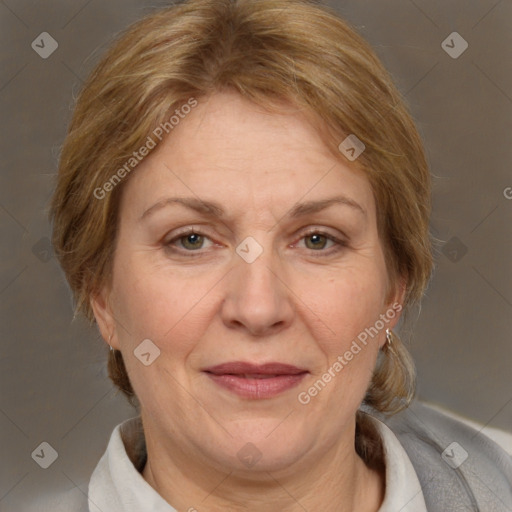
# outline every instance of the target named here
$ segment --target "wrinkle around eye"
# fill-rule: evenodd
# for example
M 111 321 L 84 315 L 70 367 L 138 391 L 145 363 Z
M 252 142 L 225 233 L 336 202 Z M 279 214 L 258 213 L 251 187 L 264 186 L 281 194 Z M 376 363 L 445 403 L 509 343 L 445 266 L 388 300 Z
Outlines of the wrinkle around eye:
M 176 234 L 170 239 L 163 242 L 162 244 L 167 252 L 174 256 L 188 258 L 193 258 L 203 256 L 207 257 L 212 254 L 211 248 L 223 248 L 222 244 L 218 244 L 209 236 L 199 229 L 190 228 L 185 231 Z M 299 237 L 298 241 L 288 246 L 305 252 L 307 256 L 317 257 L 319 258 L 323 257 L 327 258 L 332 256 L 349 247 L 347 241 L 321 229 L 312 229 L 308 233 L 304 233 Z M 196 235 L 202 238 L 203 243 L 201 247 L 193 248 L 188 248 L 183 245 L 183 241 L 192 235 Z M 325 244 L 316 248 L 310 248 L 305 246 L 308 239 L 313 236 L 317 236 L 325 238 Z M 205 247 L 204 242 L 208 245 Z

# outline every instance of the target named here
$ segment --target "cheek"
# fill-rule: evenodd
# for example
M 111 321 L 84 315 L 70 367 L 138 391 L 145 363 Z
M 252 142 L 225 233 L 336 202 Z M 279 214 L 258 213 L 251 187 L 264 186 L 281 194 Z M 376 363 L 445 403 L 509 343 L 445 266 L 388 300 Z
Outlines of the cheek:
M 320 408 L 333 422 L 340 421 L 335 411 L 347 407 L 357 409 L 366 391 L 373 373 L 379 348 L 379 342 L 384 334 L 384 330 L 372 330 L 384 310 L 386 287 L 386 273 L 377 265 L 360 266 L 356 265 L 338 270 L 336 277 L 330 276 L 327 280 L 316 282 L 317 287 L 307 287 L 316 292 L 303 301 L 309 306 L 304 308 L 304 318 L 309 318 L 309 325 L 317 346 L 322 353 L 322 363 L 315 368 L 314 377 L 307 388 L 301 389 L 303 398 L 314 401 L 312 411 Z M 312 279 L 310 285 L 314 284 Z
M 377 266 L 363 269 L 354 267 L 341 269 L 336 277 L 332 276 L 322 281 L 312 279 L 303 283 L 303 290 L 315 290 L 312 292 L 302 293 L 301 298 L 306 306 L 305 311 L 310 310 L 309 315 L 312 325 L 316 318 L 317 331 L 319 341 L 323 340 L 323 347 L 326 352 L 341 351 L 364 330 L 373 325 L 383 311 L 386 289 L 386 277 Z
M 142 404 L 174 403 L 178 404 L 187 402 L 186 396 L 181 396 L 183 383 L 187 382 L 187 369 L 186 362 L 191 352 L 195 349 L 213 320 L 214 313 L 213 296 L 207 293 L 219 279 L 184 277 L 164 269 L 145 264 L 138 264 L 133 260 L 119 263 L 118 279 L 114 282 L 115 309 L 124 361 L 131 383 Z M 147 339 L 151 340 L 160 351 L 155 362 L 145 366 L 136 356 L 137 349 Z
M 313 377 L 306 386 L 301 387 L 298 402 L 311 408 L 304 410 L 308 414 L 314 415 L 320 413 L 334 426 L 344 419 L 339 414 L 340 410 L 356 411 L 363 399 L 373 374 L 379 349 L 379 341 L 384 334 L 382 330 L 377 333 L 371 330 L 382 314 L 385 294 L 385 280 L 380 272 L 368 269 L 366 273 L 354 272 L 347 272 L 340 277 L 332 279 L 319 288 L 311 301 L 309 317 L 313 326 L 314 317 L 320 317 L 322 321 L 315 324 L 321 326 L 315 330 L 314 335 L 317 347 L 322 353 L 322 363 L 316 367 Z
M 213 276 L 199 278 L 192 275 L 184 276 L 167 268 L 162 268 L 146 264 L 143 257 L 139 259 L 135 257 L 124 261 L 119 261 L 117 278 L 114 282 L 114 292 L 117 321 L 123 326 L 125 340 L 132 346 L 147 338 L 163 349 L 165 344 L 172 344 L 174 354 L 188 350 L 193 341 L 200 337 L 211 321 L 212 315 L 211 299 L 207 295 L 216 281 Z

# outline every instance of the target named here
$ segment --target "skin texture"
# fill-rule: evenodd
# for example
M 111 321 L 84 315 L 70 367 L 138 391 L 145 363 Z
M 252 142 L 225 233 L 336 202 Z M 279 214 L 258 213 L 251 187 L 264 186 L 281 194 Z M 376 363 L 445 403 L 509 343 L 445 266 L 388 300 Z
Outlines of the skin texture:
M 385 342 L 384 328 L 306 406 L 298 402 L 298 394 L 313 385 L 350 347 L 353 340 L 403 296 L 397 293 L 388 302 L 389 281 L 377 228 L 375 203 L 368 180 L 361 172 L 330 153 L 317 132 L 296 109 L 290 108 L 282 114 L 269 113 L 229 91 L 205 98 L 141 164 L 124 185 L 112 283 L 90 300 L 103 337 L 123 354 L 129 376 L 140 403 L 149 456 L 142 475 L 170 504 L 181 511 L 194 507 L 199 511 L 235 510 L 298 511 L 377 511 L 384 496 L 384 476 L 368 469 L 354 449 L 355 416 L 370 381 L 379 349 Z M 246 399 L 218 386 L 201 370 L 228 361 L 281 362 L 309 370 L 299 386 L 270 399 Z M 222 219 L 209 217 L 178 204 L 169 204 L 140 216 L 157 202 L 170 197 L 186 197 L 217 202 L 226 212 Z M 290 219 L 289 212 L 299 203 L 326 199 L 341 195 L 358 204 L 360 208 L 338 203 L 317 212 Z M 146 367 L 132 353 L 143 339 L 150 339 L 161 351 L 159 358 Z M 253 263 L 248 263 L 234 251 L 250 235 L 264 250 Z M 249 442 L 262 454 L 260 460 L 249 469 L 236 454 Z M 343 241 L 343 245 L 311 234 L 319 231 Z M 206 238 L 187 238 L 186 228 Z M 398 315 L 385 326 L 392 329 L 398 320 Z

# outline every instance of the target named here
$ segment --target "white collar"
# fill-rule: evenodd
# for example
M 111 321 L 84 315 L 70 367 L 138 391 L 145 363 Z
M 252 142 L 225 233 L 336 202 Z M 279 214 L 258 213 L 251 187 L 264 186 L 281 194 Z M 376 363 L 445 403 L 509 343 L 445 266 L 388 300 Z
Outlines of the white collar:
M 90 479 L 88 495 L 90 512 L 178 512 L 157 493 L 144 479 L 140 471 L 145 460 L 145 446 L 141 418 L 138 416 L 127 420 L 116 426 L 111 435 L 107 449 L 98 463 Z M 386 488 L 384 501 L 378 512 L 427 512 L 420 483 L 408 455 L 393 432 L 377 418 L 371 417 L 382 439 L 385 454 Z
M 149 485 L 139 471 L 141 462 L 145 456 L 143 452 L 144 440 L 141 418 L 137 417 L 129 419 L 116 426 L 111 435 L 107 449 L 101 458 L 91 476 L 88 492 L 90 512 L 178 512 L 158 494 L 154 488 Z
M 386 488 L 384 500 L 378 512 L 428 512 L 426 506 L 420 482 L 413 466 L 405 450 L 400 443 L 398 439 L 389 427 L 375 417 L 369 416 L 377 428 L 383 444 L 385 459 Z

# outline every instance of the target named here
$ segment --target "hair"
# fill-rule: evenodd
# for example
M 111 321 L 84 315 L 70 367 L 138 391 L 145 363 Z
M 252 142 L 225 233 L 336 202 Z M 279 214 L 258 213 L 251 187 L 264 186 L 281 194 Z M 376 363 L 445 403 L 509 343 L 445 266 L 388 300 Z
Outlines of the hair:
M 56 189 L 51 204 L 54 248 L 73 293 L 77 312 L 81 312 L 93 323 L 94 317 L 90 303 L 91 296 L 110 283 L 121 192 L 128 178 L 121 171 L 159 126 L 164 125 L 176 109 L 194 99 L 205 99 L 219 91 L 229 89 L 271 112 L 278 112 L 284 101 L 306 113 L 322 133 L 326 145 L 339 160 L 362 170 L 370 183 L 377 207 L 377 222 L 391 284 L 396 288 L 400 279 L 405 281 L 404 310 L 419 301 L 427 286 L 432 270 L 431 242 L 428 229 L 430 212 L 430 175 L 421 139 L 400 93 L 368 43 L 330 9 L 306 0 L 189 0 L 157 11 L 135 23 L 120 35 L 90 75 L 77 99 L 69 130 L 61 151 Z M 405 346 L 396 336 L 392 346 L 382 351 L 364 402 L 382 412 L 392 414 L 406 406 L 414 395 L 415 369 Z M 133 405 L 136 398 L 125 368 L 121 352 L 116 350 L 109 357 L 109 373 L 112 380 Z M 351 163 L 339 150 L 340 143 L 351 133 L 364 143 L 365 151 Z

